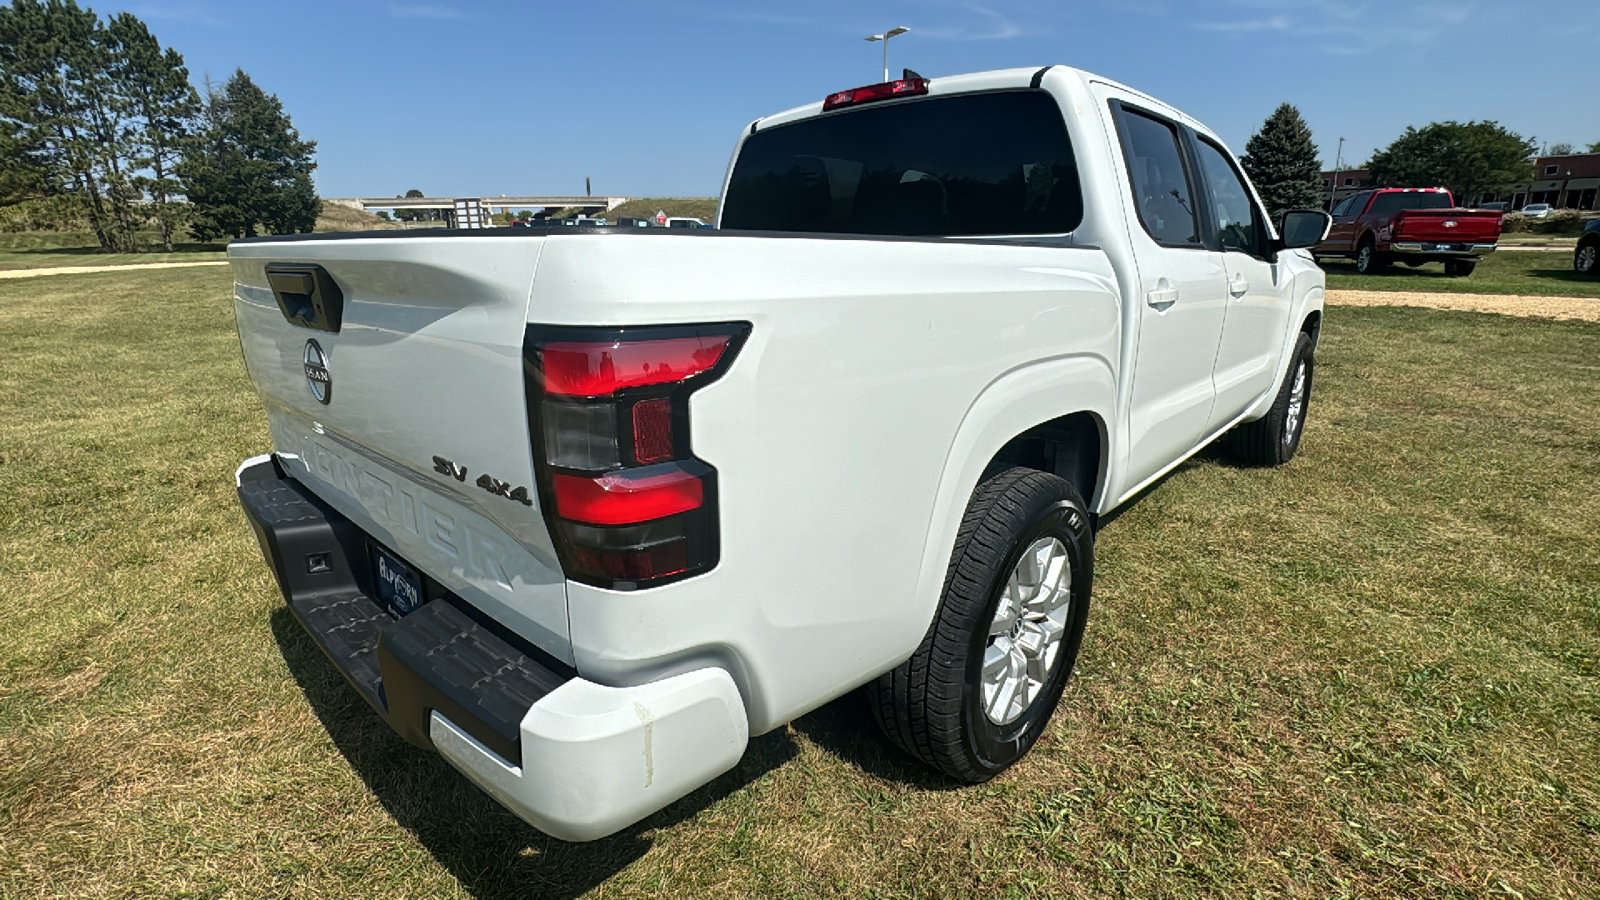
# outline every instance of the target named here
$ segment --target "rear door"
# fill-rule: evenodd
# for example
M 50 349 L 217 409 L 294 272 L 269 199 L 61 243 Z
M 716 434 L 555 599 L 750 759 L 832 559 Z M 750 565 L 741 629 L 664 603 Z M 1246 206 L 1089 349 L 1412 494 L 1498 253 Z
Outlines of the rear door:
M 1196 153 L 1206 184 L 1204 214 L 1210 217 L 1206 223 L 1220 246 L 1227 275 L 1229 299 L 1213 374 L 1217 396 L 1210 427 L 1219 429 L 1248 409 L 1260 396 L 1275 385 L 1279 359 L 1290 316 L 1290 287 L 1279 266 L 1269 260 L 1269 233 L 1263 213 L 1232 156 L 1206 136 L 1196 135 Z
M 431 236 L 405 232 L 358 239 L 296 239 L 233 243 L 228 250 L 235 281 L 235 310 L 244 359 L 266 410 L 274 451 L 287 472 L 364 530 L 380 546 L 558 658 L 570 662 L 564 579 L 539 509 L 533 474 L 522 351 L 534 271 L 545 239 L 539 230 L 507 230 Z M 327 317 L 295 317 L 298 273 L 310 273 L 307 288 L 320 278 L 343 309 L 336 327 Z
M 1214 399 L 1212 370 L 1226 309 L 1226 278 L 1221 254 L 1205 245 L 1197 212 L 1198 178 L 1183 150 L 1180 126 L 1165 115 L 1125 102 L 1104 89 L 1111 99 L 1110 107 L 1129 177 L 1134 213 L 1128 221 L 1139 277 L 1139 326 L 1129 416 L 1129 471 L 1131 483 L 1141 483 L 1191 451 L 1208 430 Z

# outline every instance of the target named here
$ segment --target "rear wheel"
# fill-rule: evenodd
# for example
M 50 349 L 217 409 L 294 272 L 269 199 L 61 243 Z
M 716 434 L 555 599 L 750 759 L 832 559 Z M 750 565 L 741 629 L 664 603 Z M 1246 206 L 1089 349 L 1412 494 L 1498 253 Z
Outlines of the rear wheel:
M 1015 467 L 985 480 L 975 492 L 960 527 L 935 622 L 912 657 L 868 686 L 870 706 L 885 734 L 905 751 L 955 779 L 975 784 L 992 778 L 1023 756 L 1037 741 L 1057 705 L 1078 653 L 1087 616 L 1092 577 L 1093 536 L 1086 506 L 1071 483 L 1050 473 Z
M 1301 332 L 1277 396 L 1267 414 L 1261 419 L 1236 426 L 1225 438 L 1225 446 L 1231 455 L 1243 462 L 1254 465 L 1271 466 L 1281 465 L 1291 460 L 1297 452 L 1303 431 L 1312 386 L 1314 367 L 1314 354 L 1310 336 Z
M 1575 254 L 1573 264 L 1575 272 L 1591 276 L 1600 275 L 1600 241 L 1590 241 L 1579 246 Z
M 1365 275 L 1375 274 L 1386 266 L 1388 261 L 1376 250 L 1374 241 L 1369 237 L 1363 241 L 1358 249 L 1355 262 L 1355 266 L 1358 273 Z
M 1450 277 L 1465 277 L 1471 274 L 1475 268 L 1478 261 L 1469 259 L 1467 260 L 1447 260 L 1445 263 L 1445 274 Z

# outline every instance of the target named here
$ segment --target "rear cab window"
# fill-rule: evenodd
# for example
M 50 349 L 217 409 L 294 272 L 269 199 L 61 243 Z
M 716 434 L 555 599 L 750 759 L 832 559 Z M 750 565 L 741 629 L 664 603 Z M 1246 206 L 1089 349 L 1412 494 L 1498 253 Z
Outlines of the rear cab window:
M 1402 210 L 1423 209 L 1446 209 L 1452 207 L 1452 201 L 1446 193 L 1435 191 L 1398 191 L 1379 194 L 1375 199 L 1369 214 L 1380 216 L 1386 216 Z
M 829 113 L 756 132 L 744 142 L 729 181 L 721 221 L 724 229 L 910 236 L 1060 235 L 1077 229 L 1083 218 L 1082 192 L 1072 146 L 1056 99 L 1042 90 L 1017 90 L 900 101 Z

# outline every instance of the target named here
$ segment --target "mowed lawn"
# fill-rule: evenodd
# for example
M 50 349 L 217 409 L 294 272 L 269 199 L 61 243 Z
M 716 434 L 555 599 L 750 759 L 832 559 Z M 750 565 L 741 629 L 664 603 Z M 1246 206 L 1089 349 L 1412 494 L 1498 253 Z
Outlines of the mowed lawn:
M 287 614 L 237 507 L 230 476 L 239 460 L 267 449 L 263 417 L 238 357 L 224 268 L 71 275 L 0 284 L 0 896 L 626 897 L 631 896 L 927 897 L 1008 896 L 1594 897 L 1600 877 L 1600 325 L 1394 308 L 1329 309 L 1303 452 L 1288 468 L 1247 471 L 1207 452 L 1100 532 L 1095 599 L 1079 673 L 1040 747 L 1013 770 L 983 787 L 957 787 L 908 762 L 882 741 L 851 697 L 755 741 L 736 771 L 617 837 L 587 845 L 560 844 L 521 824 L 432 755 L 397 739 L 346 686 Z
M 161 262 L 221 261 L 225 259 L 225 245 L 217 243 L 209 244 L 175 242 L 173 252 L 108 253 L 100 252 L 93 234 L 81 232 L 24 232 L 20 233 L 0 233 L 0 271 L 52 267 L 96 266 Z M 160 240 L 158 232 L 150 231 L 141 234 L 140 239 L 145 247 L 160 247 Z
M 1575 243 L 1562 249 L 1503 249 L 1482 259 L 1470 276 L 1450 277 L 1444 274 L 1442 263 L 1426 263 L 1417 267 L 1393 263 L 1374 275 L 1358 275 L 1351 260 L 1327 259 L 1320 263 L 1327 273 L 1327 287 L 1334 290 L 1366 290 L 1566 296 L 1600 298 L 1600 278 L 1578 274 L 1573 269 Z

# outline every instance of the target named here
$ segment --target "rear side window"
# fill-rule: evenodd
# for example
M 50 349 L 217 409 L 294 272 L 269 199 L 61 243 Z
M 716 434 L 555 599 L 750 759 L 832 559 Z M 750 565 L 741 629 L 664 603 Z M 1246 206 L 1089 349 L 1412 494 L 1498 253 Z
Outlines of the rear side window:
M 1423 192 L 1394 192 L 1378 194 L 1368 214 L 1383 216 L 1402 210 L 1415 209 L 1442 209 L 1451 208 L 1451 202 L 1448 196 L 1442 192 L 1427 191 Z
M 1195 213 L 1194 195 L 1186 174 L 1175 129 L 1169 124 L 1125 108 L 1118 117 L 1126 160 L 1131 176 L 1134 205 L 1145 230 L 1160 244 L 1199 247 L 1201 243 Z
M 977 94 L 895 103 L 826 115 L 758 132 L 746 141 L 735 164 L 724 203 L 722 227 L 730 229 L 921 236 L 1053 234 L 1073 231 L 1083 219 L 1082 194 L 1071 144 L 1057 102 L 1042 90 Z

